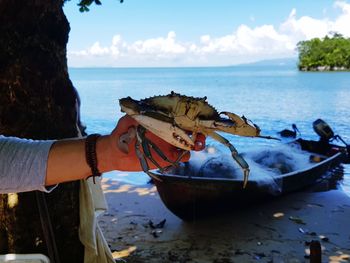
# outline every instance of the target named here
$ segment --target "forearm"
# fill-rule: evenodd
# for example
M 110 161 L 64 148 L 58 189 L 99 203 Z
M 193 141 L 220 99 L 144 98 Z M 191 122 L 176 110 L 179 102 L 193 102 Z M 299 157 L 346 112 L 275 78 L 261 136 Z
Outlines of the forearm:
M 90 176 L 92 172 L 86 160 L 85 143 L 85 138 L 83 139 L 72 139 L 56 141 L 52 147 L 49 154 L 46 180 L 45 184 L 48 185 L 77 180 L 84 179 Z M 100 173 L 114 170 L 131 171 L 141 171 L 142 169 L 138 158 L 135 149 L 136 138 L 132 138 L 128 141 L 127 150 L 119 148 L 118 143 L 122 134 L 125 134 L 131 126 L 130 125 L 122 126 L 121 124 L 119 129 L 115 129 L 110 135 L 102 136 L 97 139 L 96 145 L 97 167 Z M 171 160 L 176 160 L 181 153 L 173 146 L 165 142 L 153 135 L 149 138 L 157 144 L 166 156 Z M 171 164 L 161 158 L 151 149 L 152 155 L 162 167 Z M 189 153 L 183 157 L 183 161 L 189 160 Z M 149 162 L 149 169 L 155 169 L 155 165 Z
M 91 174 L 91 169 L 86 161 L 85 152 L 85 138 L 81 139 L 71 139 L 56 141 L 51 148 L 49 155 L 47 169 L 46 180 L 45 185 L 53 185 L 59 183 L 83 179 L 88 178 Z M 116 165 L 117 161 L 112 159 L 111 139 L 108 135 L 99 137 L 96 143 L 96 153 L 98 162 L 98 169 L 101 173 L 116 169 Z
M 38 141 L 0 136 L 0 193 L 31 191 L 36 190 L 47 191 L 46 186 L 55 185 L 59 183 L 84 179 L 92 175 L 92 171 L 86 160 L 86 138 L 69 139 L 53 141 Z M 99 137 L 96 142 L 96 149 L 97 167 L 100 173 L 114 170 L 131 171 L 142 171 L 141 165 L 135 150 L 136 138 L 135 127 L 139 124 L 129 116 L 125 116 L 119 120 L 117 127 L 113 130 L 111 134 Z M 159 149 L 171 160 L 175 162 L 182 155 L 182 151 L 164 141 L 153 134 L 149 133 L 145 136 L 160 148 Z M 160 157 L 152 148 L 150 152 L 158 164 L 163 167 L 169 165 L 169 162 Z M 188 161 L 190 154 L 186 154 L 181 160 Z M 157 167 L 149 161 L 149 169 L 153 169 Z

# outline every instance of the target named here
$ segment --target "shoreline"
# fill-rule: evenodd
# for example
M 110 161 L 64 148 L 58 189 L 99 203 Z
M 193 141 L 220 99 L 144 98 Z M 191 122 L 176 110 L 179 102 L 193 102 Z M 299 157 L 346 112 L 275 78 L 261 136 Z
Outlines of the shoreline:
M 169 211 L 161 201 L 154 185 L 139 186 L 123 183 L 109 179 L 103 179 L 102 183 L 109 209 L 106 213 L 99 217 L 99 224 L 115 257 L 126 262 L 297 262 L 307 262 L 308 244 L 311 240 L 319 240 L 322 247 L 322 262 L 350 262 L 350 225 L 348 221 L 350 217 L 350 197 L 340 190 L 332 190 L 325 192 L 301 192 L 290 194 L 262 204 L 248 207 L 237 212 L 195 221 L 190 223 L 184 222 Z M 157 224 L 165 220 L 164 227 L 152 228 Z

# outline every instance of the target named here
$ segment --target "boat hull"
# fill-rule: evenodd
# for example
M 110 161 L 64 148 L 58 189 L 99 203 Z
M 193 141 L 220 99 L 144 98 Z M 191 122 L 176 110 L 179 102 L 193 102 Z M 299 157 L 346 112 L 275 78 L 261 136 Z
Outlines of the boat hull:
M 161 199 L 167 208 L 178 217 L 186 221 L 191 221 L 196 219 L 221 213 L 231 211 L 257 203 L 267 199 L 303 189 L 314 184 L 319 180 L 323 179 L 326 173 L 332 168 L 340 164 L 344 158 L 343 153 L 336 153 L 336 154 L 310 166 L 308 169 L 301 170 L 281 175 L 275 178 L 273 183 L 275 187 L 271 188 L 271 184 L 260 184 L 256 181 L 250 180 L 244 190 L 242 180 L 234 179 L 225 179 L 198 177 L 190 177 L 182 175 L 165 174 L 157 173 L 162 181 L 155 180 L 155 184 L 159 193 Z

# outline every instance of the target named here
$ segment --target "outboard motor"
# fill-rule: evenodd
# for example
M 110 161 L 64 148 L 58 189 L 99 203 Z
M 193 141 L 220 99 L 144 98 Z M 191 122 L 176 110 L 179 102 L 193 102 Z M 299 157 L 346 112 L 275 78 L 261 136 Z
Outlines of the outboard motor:
M 319 135 L 321 140 L 323 141 L 327 141 L 327 142 L 333 138 L 334 137 L 334 133 L 330 126 L 324 121 L 321 119 L 317 119 L 317 120 L 313 122 L 313 128 L 315 132 Z
M 345 144 L 347 158 L 347 162 L 350 162 L 350 145 L 345 142 L 339 135 L 335 135 L 333 131 L 329 125 L 324 121 L 321 119 L 317 119 L 317 120 L 313 122 L 313 128 L 316 133 L 320 136 L 320 142 L 321 142 L 325 145 L 323 146 L 329 145 L 329 141 L 338 140 Z

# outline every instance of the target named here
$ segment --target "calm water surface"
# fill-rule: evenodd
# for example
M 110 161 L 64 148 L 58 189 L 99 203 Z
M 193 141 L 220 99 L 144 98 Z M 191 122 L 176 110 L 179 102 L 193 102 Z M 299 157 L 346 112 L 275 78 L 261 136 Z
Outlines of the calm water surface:
M 209 103 L 216 107 L 218 111 L 229 111 L 240 115 L 244 115 L 260 126 L 263 134 L 275 136 L 278 131 L 289 127 L 295 122 L 305 139 L 318 139 L 312 128 L 312 122 L 318 118 L 322 118 L 331 126 L 335 133 L 339 135 L 350 144 L 350 72 L 311 73 L 299 72 L 292 66 L 238 66 L 236 67 L 202 68 L 93 68 L 69 69 L 70 76 L 80 95 L 82 103 L 81 108 L 82 118 L 88 129 L 89 133 L 93 132 L 108 133 L 115 125 L 118 119 L 122 116 L 118 102 L 119 98 L 130 96 L 135 99 L 139 99 L 155 95 L 164 95 L 173 91 L 192 96 L 202 97 L 207 96 Z M 240 151 L 255 145 L 271 145 L 279 142 L 260 139 L 244 138 L 231 135 L 225 135 L 236 147 Z M 137 184 L 142 184 L 149 178 L 141 173 L 127 173 L 113 172 L 105 176 Z M 345 177 L 341 185 L 350 194 L 350 166 L 345 166 Z M 208 143 L 219 147 L 216 142 L 208 138 Z

